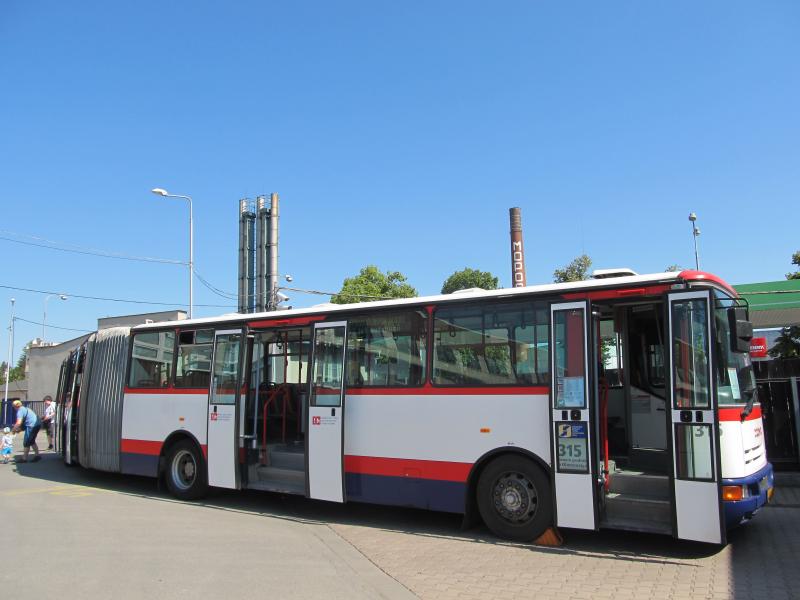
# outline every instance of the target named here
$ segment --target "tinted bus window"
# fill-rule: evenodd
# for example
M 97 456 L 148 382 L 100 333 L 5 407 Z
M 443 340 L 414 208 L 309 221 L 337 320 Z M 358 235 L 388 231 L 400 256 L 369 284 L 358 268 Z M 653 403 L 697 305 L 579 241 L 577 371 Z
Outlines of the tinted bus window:
M 176 366 L 175 386 L 181 388 L 205 388 L 209 386 L 214 335 L 213 330 L 202 330 L 200 331 L 188 331 L 180 332 Z
M 169 386 L 170 374 L 173 360 L 175 335 L 172 331 L 137 333 L 133 339 L 131 366 L 129 373 L 129 386 L 137 388 L 160 388 Z
M 347 387 L 421 386 L 425 380 L 427 317 L 424 311 L 412 311 L 400 313 L 390 313 L 348 318 Z
M 435 312 L 433 383 L 439 385 L 541 385 L 549 383 L 548 318 L 545 303 L 518 302 L 514 303 L 473 305 L 440 309 Z

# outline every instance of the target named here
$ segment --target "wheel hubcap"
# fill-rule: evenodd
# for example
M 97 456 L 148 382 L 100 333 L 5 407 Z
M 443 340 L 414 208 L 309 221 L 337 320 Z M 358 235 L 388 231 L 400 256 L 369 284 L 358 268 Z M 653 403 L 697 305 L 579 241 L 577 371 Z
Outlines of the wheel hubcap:
M 495 509 L 502 518 L 514 524 L 525 524 L 534 518 L 538 505 L 538 496 L 536 488 L 530 480 L 522 473 L 510 472 L 501 475 L 495 482 L 493 489 L 493 498 Z
M 196 463 L 193 455 L 188 450 L 181 450 L 174 457 L 172 463 L 172 481 L 180 490 L 186 490 L 190 488 L 194 482 L 196 474 Z

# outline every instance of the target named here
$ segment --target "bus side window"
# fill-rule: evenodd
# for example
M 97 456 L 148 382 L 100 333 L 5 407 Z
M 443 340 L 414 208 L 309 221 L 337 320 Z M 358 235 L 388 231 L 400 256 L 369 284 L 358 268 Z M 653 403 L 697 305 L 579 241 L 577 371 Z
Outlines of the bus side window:
M 175 335 L 173 331 L 163 331 L 159 332 L 147 332 L 135 334 L 133 339 L 128 386 L 134 388 L 161 388 L 168 387 L 171 373 L 174 353 Z
M 175 387 L 182 388 L 207 388 L 210 382 L 211 362 L 212 358 L 214 334 L 213 330 L 204 330 L 200 331 L 183 331 L 179 334 L 175 382 Z

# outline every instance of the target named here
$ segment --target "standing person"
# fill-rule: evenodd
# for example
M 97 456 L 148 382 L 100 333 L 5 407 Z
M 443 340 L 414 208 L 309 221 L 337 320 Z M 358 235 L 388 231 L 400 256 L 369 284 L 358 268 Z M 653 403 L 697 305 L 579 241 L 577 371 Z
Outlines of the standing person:
M 35 455 L 32 460 L 32 462 L 40 461 L 39 450 L 35 440 L 41 427 L 41 422 L 39 418 L 33 410 L 23 406 L 21 400 L 14 400 L 13 405 L 17 410 L 17 420 L 12 429 L 16 432 L 24 430 L 23 448 L 24 446 L 24 457 L 20 462 L 27 462 L 30 448 L 33 447 Z
M 7 464 L 9 460 L 13 453 L 13 438 L 9 427 L 5 427 L 3 430 L 2 445 L 0 451 L 0 455 L 2 455 L 2 463 Z
M 56 411 L 56 405 L 54 404 L 50 395 L 46 395 L 43 399 L 45 408 L 42 421 L 44 426 L 48 441 L 48 450 L 53 450 L 53 434 L 54 422 Z

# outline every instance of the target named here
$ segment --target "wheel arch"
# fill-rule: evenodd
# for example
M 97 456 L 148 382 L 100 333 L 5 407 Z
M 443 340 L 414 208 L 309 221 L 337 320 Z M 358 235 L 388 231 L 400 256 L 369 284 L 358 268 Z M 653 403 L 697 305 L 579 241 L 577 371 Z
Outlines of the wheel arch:
M 463 527 L 467 528 L 472 526 L 481 520 L 478 509 L 476 500 L 477 486 L 482 472 L 492 461 L 500 457 L 509 455 L 522 456 L 531 460 L 544 471 L 548 479 L 552 480 L 551 466 L 541 457 L 524 448 L 514 447 L 499 447 L 485 453 L 475 462 L 470 470 L 467 480 L 467 488 L 465 496 L 465 505 Z
M 159 456 L 159 460 L 157 477 L 161 478 L 165 472 L 167 458 L 172 447 L 180 441 L 188 440 L 195 445 L 202 460 L 204 468 L 207 468 L 206 464 L 206 454 L 203 446 L 191 432 L 184 430 L 175 430 L 166 439 L 162 445 L 161 451 Z

